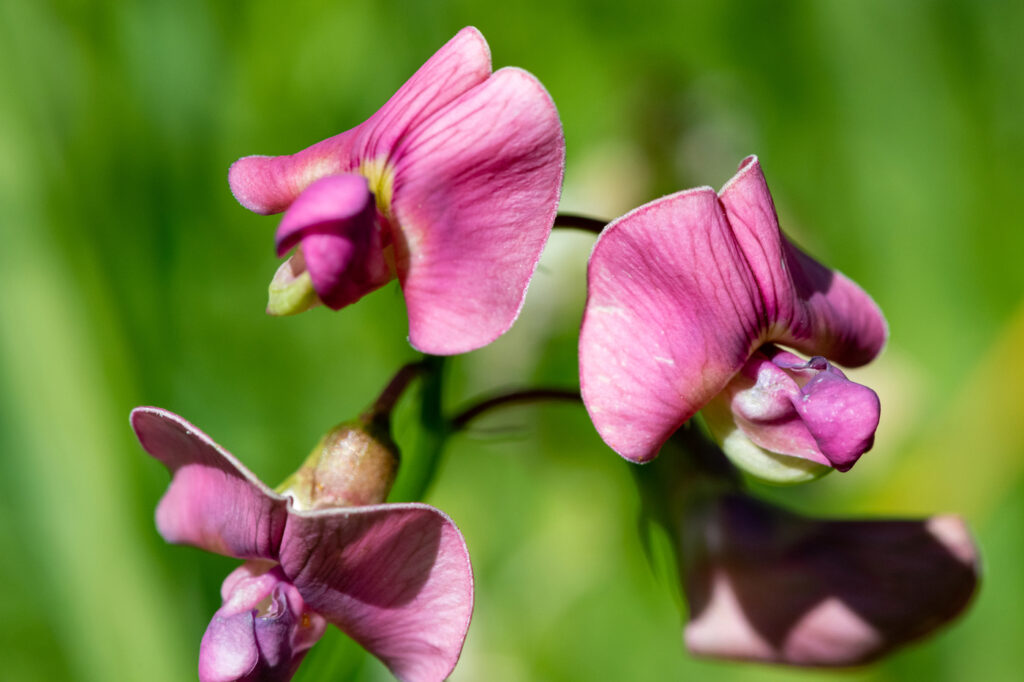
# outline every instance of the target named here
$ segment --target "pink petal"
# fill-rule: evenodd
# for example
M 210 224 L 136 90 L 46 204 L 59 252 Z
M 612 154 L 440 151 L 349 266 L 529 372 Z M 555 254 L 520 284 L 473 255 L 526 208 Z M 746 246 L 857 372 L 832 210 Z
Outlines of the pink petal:
M 692 528 L 687 551 L 691 559 L 684 581 L 691 611 L 684 635 L 688 650 L 701 655 L 799 665 L 848 666 L 870 662 L 907 643 L 928 634 L 953 619 L 964 609 L 977 587 L 977 552 L 963 521 L 954 517 L 936 517 L 928 520 L 822 521 L 799 517 L 748 498 L 735 496 L 722 499 Z
M 236 199 L 248 209 L 261 214 L 277 213 L 286 210 L 303 190 L 318 179 L 329 175 L 355 171 L 363 161 L 385 161 L 392 149 L 404 135 L 453 100 L 488 77 L 490 73 L 490 54 L 483 36 L 473 27 L 463 29 L 425 63 L 377 113 L 357 127 L 322 141 L 296 154 L 285 156 L 250 156 L 237 160 L 229 171 L 229 184 Z
M 880 352 L 885 343 L 888 332 L 884 317 L 875 303 L 863 290 L 842 274 L 825 267 L 793 246 L 780 232 L 773 202 L 757 157 L 744 159 L 739 171 L 722 189 L 720 197 L 738 243 L 755 276 L 762 298 L 756 302 L 758 317 L 764 321 L 763 340 L 777 341 L 810 355 L 821 355 L 844 366 L 859 366 L 867 363 Z
M 302 594 L 307 604 L 383 661 L 399 679 L 413 681 L 442 680 L 452 671 L 461 651 L 473 606 L 473 578 L 465 543 L 453 522 L 441 512 L 424 504 L 394 504 L 323 511 L 291 513 L 281 547 L 281 567 Z
M 507 67 L 468 92 L 408 136 L 396 150 L 392 207 L 397 228 L 396 259 L 410 317 L 410 343 L 422 352 L 447 355 L 471 351 L 492 341 L 511 327 L 521 307 L 527 287 L 552 226 L 557 207 L 564 164 L 564 137 L 553 101 L 538 80 L 525 71 Z
M 700 188 L 665 197 L 639 208 L 609 225 L 600 236 L 591 255 L 588 273 L 588 297 L 579 340 L 581 392 L 591 418 L 605 442 L 623 457 L 636 461 L 651 460 L 668 437 L 726 385 L 734 373 L 743 366 L 760 332 L 755 310 L 758 293 L 713 190 Z
M 304 261 L 319 299 L 335 310 L 346 306 L 391 280 L 393 276 L 384 255 L 384 236 L 375 222 L 376 206 L 367 181 L 363 176 L 349 173 L 324 177 L 310 185 L 292 204 L 285 213 L 276 235 L 277 251 L 280 257 L 300 241 Z
M 350 172 L 358 168 L 360 160 L 357 145 L 361 132 L 359 128 L 354 128 L 317 143 L 295 154 L 282 156 L 249 156 L 241 158 L 230 167 L 228 175 L 229 186 L 236 199 L 249 210 L 264 215 L 282 212 L 311 184 L 321 178 L 330 175 Z
M 171 482 L 157 509 L 156 521 L 159 532 L 167 542 L 192 545 L 213 552 L 238 558 L 274 559 L 285 527 L 286 501 L 264 485 L 234 457 L 197 428 L 179 416 L 160 408 L 140 407 L 131 412 L 131 423 L 143 448 L 166 466 L 172 475 Z
M 842 372 L 819 356 L 807 361 L 787 352 L 766 346 L 756 352 L 722 392 L 709 402 L 704 411 L 709 426 L 731 457 L 726 437 L 729 430 L 738 428 L 758 447 L 773 453 L 802 458 L 843 471 L 847 470 L 872 446 L 880 412 L 878 397 L 871 389 L 848 380 Z
M 772 203 L 757 159 L 751 156 L 718 196 L 708 187 L 664 197 L 639 208 L 611 224 L 600 237 L 591 256 L 587 305 L 580 336 L 580 373 L 584 401 L 600 434 L 613 449 L 635 462 L 652 459 L 670 434 L 721 391 L 758 346 L 775 341 L 846 364 L 864 364 L 880 351 L 887 334 L 884 318 L 870 297 L 842 275 L 824 268 L 788 243 L 779 230 Z
M 363 126 L 364 138 L 361 142 L 361 153 L 367 160 L 387 157 L 403 137 L 414 130 L 441 109 L 475 86 L 487 80 L 491 73 L 491 60 L 489 48 L 482 34 L 475 27 L 466 27 L 461 30 L 432 56 Z

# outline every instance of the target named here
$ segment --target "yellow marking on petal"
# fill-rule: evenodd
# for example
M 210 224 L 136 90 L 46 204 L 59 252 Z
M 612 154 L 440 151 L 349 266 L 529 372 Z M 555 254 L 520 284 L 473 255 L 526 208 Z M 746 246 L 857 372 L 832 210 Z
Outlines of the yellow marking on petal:
M 393 193 L 394 169 L 384 159 L 362 161 L 358 170 L 368 181 L 370 190 L 374 195 L 378 211 L 387 218 L 391 219 L 391 204 Z

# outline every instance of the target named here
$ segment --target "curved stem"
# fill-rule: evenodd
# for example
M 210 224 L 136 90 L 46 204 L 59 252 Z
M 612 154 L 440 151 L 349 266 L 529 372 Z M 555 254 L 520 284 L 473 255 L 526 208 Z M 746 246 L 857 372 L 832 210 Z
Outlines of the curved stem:
M 425 369 L 425 361 L 410 362 L 399 369 L 372 405 L 362 415 L 363 419 L 375 421 L 386 425 L 390 419 L 390 414 L 408 386 Z
M 526 403 L 544 400 L 553 400 L 581 402 L 581 397 L 578 391 L 569 389 L 541 388 L 515 391 L 499 394 L 475 404 L 464 410 L 450 420 L 451 430 L 456 431 L 464 430 L 469 422 L 486 412 L 494 408 L 509 404 Z
M 596 234 L 600 234 L 607 224 L 609 222 L 589 217 L 573 214 L 567 214 L 559 213 L 556 217 L 553 227 L 570 228 L 584 230 Z

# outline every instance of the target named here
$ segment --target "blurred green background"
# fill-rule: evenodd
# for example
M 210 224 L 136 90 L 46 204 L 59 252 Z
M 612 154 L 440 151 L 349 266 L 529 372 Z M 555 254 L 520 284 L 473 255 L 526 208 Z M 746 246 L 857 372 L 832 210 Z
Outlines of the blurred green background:
M 277 264 L 270 241 L 277 222 L 242 210 L 227 190 L 226 169 L 241 155 L 290 153 L 362 121 L 460 27 L 473 23 L 490 41 L 495 66 L 521 65 L 543 80 L 560 109 L 569 148 L 563 208 L 610 218 L 657 196 L 697 184 L 722 185 L 745 154 L 759 153 L 785 229 L 810 251 L 860 282 L 888 313 L 892 339 L 880 361 L 853 375 L 879 391 L 884 411 L 876 448 L 852 471 L 799 489 L 768 492 L 791 507 L 824 515 L 962 513 L 976 533 L 984 555 L 984 587 L 969 614 L 938 636 L 865 670 L 834 674 L 696 661 L 681 649 L 681 613 L 672 576 L 647 566 L 636 532 L 638 501 L 626 464 L 602 444 L 577 405 L 551 405 L 498 412 L 451 442 L 429 502 L 447 510 L 465 532 L 478 578 L 475 618 L 454 680 L 1010 680 L 1024 668 L 1024 368 L 1024 232 L 1021 221 L 1024 3 L 1016 2 L 646 2 L 533 0 L 513 3 L 448 2 L 0 0 L 0 586 L 0 676 L 5 680 L 180 680 L 194 678 L 199 639 L 219 601 L 218 585 L 236 562 L 161 542 L 151 520 L 168 475 L 137 446 L 126 420 L 133 405 L 158 405 L 183 414 L 234 452 L 273 486 L 293 469 L 325 430 L 366 405 L 398 365 L 411 358 L 400 290 L 392 284 L 352 308 L 277 320 L 264 315 L 266 286 Z M 454 409 L 482 392 L 528 384 L 575 384 L 575 336 L 584 301 L 584 266 L 594 237 L 560 231 L 553 236 L 517 327 L 497 344 L 452 361 L 447 400 Z M 334 630 L 311 653 L 297 679 L 388 679 L 385 669 Z M 415 436 L 408 419 L 396 425 L 399 443 Z

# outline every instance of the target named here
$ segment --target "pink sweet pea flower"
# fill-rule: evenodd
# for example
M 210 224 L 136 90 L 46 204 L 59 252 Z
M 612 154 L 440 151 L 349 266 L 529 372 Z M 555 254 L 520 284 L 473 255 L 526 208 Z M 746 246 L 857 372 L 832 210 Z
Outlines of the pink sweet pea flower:
M 714 657 L 795 665 L 843 667 L 868 663 L 947 624 L 965 609 L 978 585 L 978 552 L 962 519 L 949 515 L 920 520 L 822 520 L 800 517 L 737 493 L 719 497 L 683 521 L 680 549 L 684 565 L 683 582 L 690 610 L 683 638 L 691 653 Z
M 676 429 L 719 396 L 731 418 L 717 420 L 719 438 L 737 430 L 737 436 L 723 441 L 727 453 L 741 466 L 769 480 L 797 481 L 833 467 L 846 470 L 871 443 L 879 409 L 873 392 L 849 381 L 824 359 L 847 366 L 860 366 L 878 355 L 888 335 L 885 320 L 872 299 L 848 278 L 819 264 L 790 243 L 780 231 L 771 197 L 756 157 L 747 158 L 719 194 L 707 186 L 682 192 L 646 204 L 610 224 L 599 237 L 590 259 L 587 303 L 579 339 L 581 390 L 588 412 L 605 442 L 625 458 L 639 462 L 650 461 Z M 807 362 L 773 347 L 777 343 L 816 357 Z
M 335 625 L 384 662 L 400 680 L 439 682 L 449 675 L 459 658 L 473 607 L 473 577 L 465 543 L 457 527 L 443 512 L 424 504 L 376 504 L 365 506 L 300 508 L 301 494 L 278 495 L 257 479 L 237 459 L 184 419 L 163 409 L 144 407 L 132 411 L 131 423 L 144 449 L 168 468 L 173 479 L 156 512 L 157 529 L 167 542 L 185 544 L 248 561 L 225 580 L 222 591 L 224 601 L 202 639 L 199 668 L 201 682 L 290 679 L 306 651 L 323 633 L 327 622 Z M 301 487 L 309 482 L 301 477 L 290 482 Z
M 230 168 L 229 184 L 240 204 L 260 214 L 285 212 L 276 237 L 279 256 L 298 245 L 298 252 L 275 275 L 269 312 L 284 314 L 299 312 L 320 301 L 336 310 L 350 304 L 398 276 L 407 302 L 411 345 L 426 353 L 445 355 L 481 348 L 505 332 L 516 319 L 557 210 L 564 164 L 564 139 L 558 115 L 550 96 L 534 76 L 516 67 L 491 72 L 489 48 L 480 32 L 466 27 L 429 59 L 378 112 L 356 127 L 287 157 L 243 157 Z

